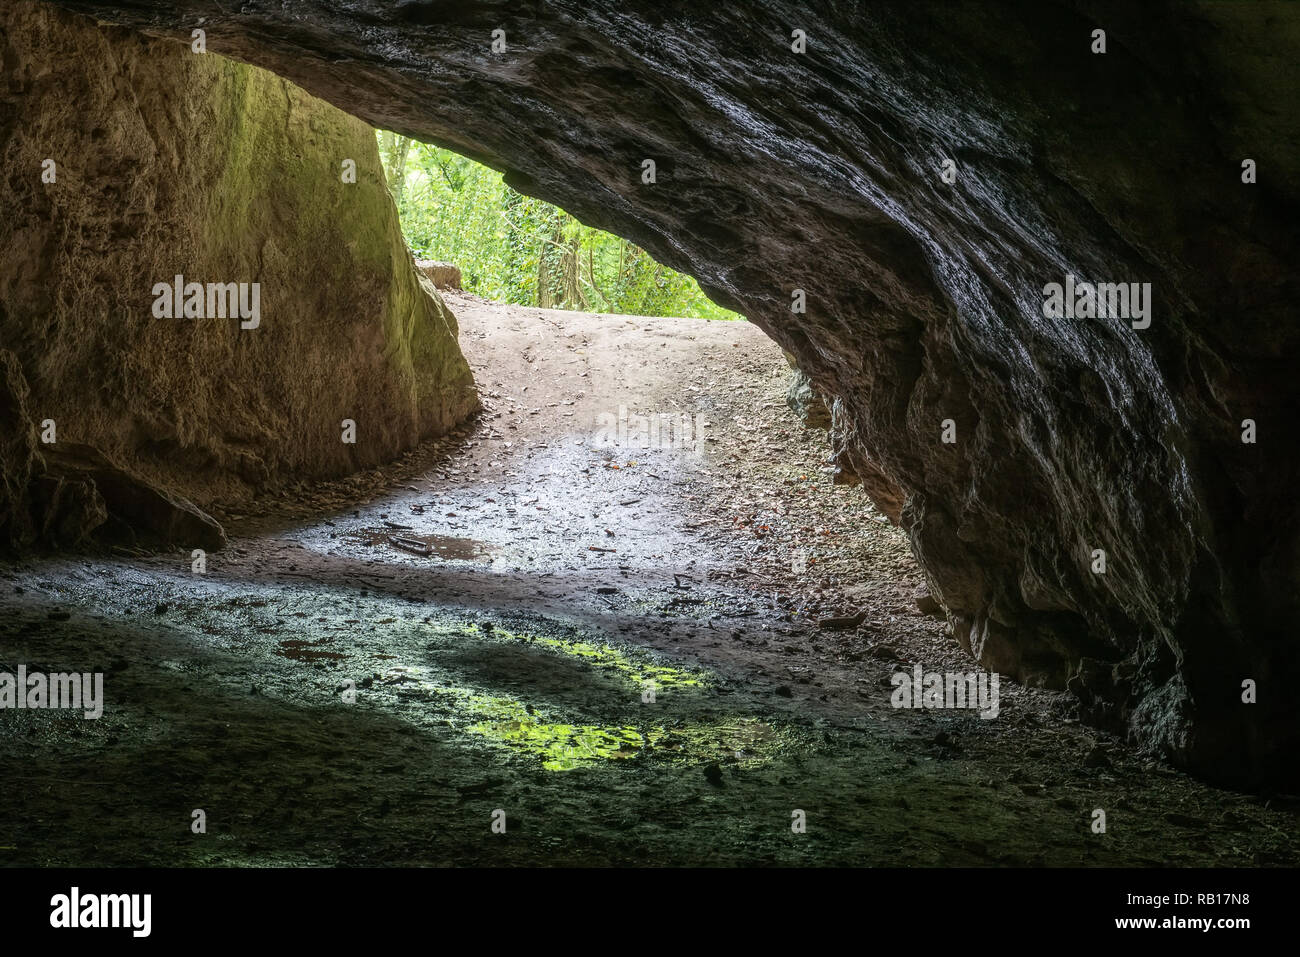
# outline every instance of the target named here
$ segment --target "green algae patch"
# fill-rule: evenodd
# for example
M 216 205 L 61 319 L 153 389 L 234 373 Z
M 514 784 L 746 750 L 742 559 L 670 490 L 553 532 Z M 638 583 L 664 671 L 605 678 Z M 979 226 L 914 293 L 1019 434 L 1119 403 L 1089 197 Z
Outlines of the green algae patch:
M 468 732 L 540 758 L 545 770 L 564 771 L 615 761 L 637 758 L 685 763 L 726 760 L 748 765 L 763 763 L 783 743 L 780 731 L 755 719 L 739 719 L 714 723 L 684 723 L 674 727 L 611 724 L 603 725 L 553 721 L 513 698 L 472 693 L 462 689 L 440 689 L 440 693 L 455 697 L 457 706 L 480 718 L 467 727 Z
M 649 737 L 635 727 L 612 725 L 607 726 L 549 721 L 530 711 L 526 705 L 512 698 L 463 693 L 459 705 L 482 719 L 468 726 L 469 732 L 539 757 L 545 769 L 555 771 L 568 770 L 605 761 L 633 758 L 643 753 Z
M 421 680 L 421 688 L 435 696 L 453 715 L 452 725 L 502 747 L 537 758 L 548 771 L 565 771 L 631 760 L 689 764 L 724 761 L 742 766 L 760 764 L 791 744 L 791 734 L 752 717 L 737 716 L 696 720 L 678 715 L 661 723 L 643 721 L 654 708 L 641 706 L 627 714 L 603 722 L 565 708 L 535 707 L 513 696 Z M 714 683 L 708 672 L 663 663 L 640 651 L 626 650 L 597 642 L 513 632 L 499 627 L 482 628 L 468 624 L 444 630 L 452 638 L 526 643 L 547 652 L 578 660 L 618 677 L 639 692 L 628 699 L 649 704 L 645 694 L 652 686 L 656 694 L 673 688 L 706 690 Z

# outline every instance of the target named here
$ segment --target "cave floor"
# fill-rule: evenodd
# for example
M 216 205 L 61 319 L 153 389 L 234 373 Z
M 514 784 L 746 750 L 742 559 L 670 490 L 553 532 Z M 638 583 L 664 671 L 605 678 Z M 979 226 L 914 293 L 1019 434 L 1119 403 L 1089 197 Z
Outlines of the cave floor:
M 891 673 L 976 671 L 939 622 L 921 615 L 910 596 L 921 580 L 902 537 L 857 490 L 831 484 L 824 432 L 804 429 L 783 402 L 788 372 L 779 349 L 748 324 L 543 312 L 448 295 L 488 408 L 475 424 L 388 467 L 324 486 L 296 487 L 223 519 L 232 542 L 195 575 L 187 552 L 50 558 L 0 566 L 0 671 L 104 671 L 106 707 L 99 721 L 54 711 L 0 711 L 0 865 L 576 865 L 609 863 L 727 865 L 1248 865 L 1297 863 L 1297 803 L 1213 789 L 1076 722 L 1068 697 L 1001 681 L 999 716 L 985 721 L 972 711 L 892 709 Z M 592 437 L 598 414 L 617 420 L 619 407 L 704 417 L 697 448 L 606 448 Z M 858 614 L 859 625 L 831 631 L 817 621 Z M 191 832 L 193 810 L 205 811 L 207 833 Z M 1090 829 L 1096 808 L 1106 811 L 1106 833 Z M 805 812 L 806 833 L 792 831 L 793 812 Z M 492 830 L 496 810 L 505 811 L 505 834 Z

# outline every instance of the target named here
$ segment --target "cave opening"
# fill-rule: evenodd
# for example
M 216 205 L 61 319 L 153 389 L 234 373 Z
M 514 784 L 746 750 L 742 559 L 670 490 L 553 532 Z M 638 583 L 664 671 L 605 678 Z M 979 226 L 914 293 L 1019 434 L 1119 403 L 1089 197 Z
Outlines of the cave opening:
M 190 54 L 189 23 L 138 22 L 132 9 L 68 0 L 127 23 L 113 28 L 34 1 L 7 10 L 3 129 L 16 170 L 4 198 L 25 215 L 6 223 L 0 375 L 0 531 L 19 557 L 0 566 L 0 735 L 21 769 L 0 802 L 21 861 L 86 865 L 625 864 L 1190 865 L 1294 862 L 1294 805 L 1216 788 L 1167 764 L 1169 756 L 1213 779 L 1258 784 L 1295 734 L 1284 705 L 1240 716 L 1242 673 L 1275 679 L 1293 662 L 1271 642 L 1286 601 L 1242 612 L 1224 578 L 1257 560 L 1247 529 L 1214 554 L 1217 508 L 1254 481 L 1219 407 L 1250 399 L 1265 422 L 1285 390 L 1238 386 L 1248 375 L 1188 329 L 1222 299 L 1206 271 L 1168 265 L 1151 322 L 1043 332 L 1042 280 L 1076 273 L 1145 282 L 1167 237 L 1147 235 L 1136 188 L 1113 200 L 1109 162 L 1067 164 L 1051 111 L 992 65 L 980 84 L 922 73 L 898 35 L 930 35 L 905 9 L 854 29 L 865 39 L 830 54 L 863 103 L 844 105 L 835 75 L 772 69 L 710 73 L 628 10 L 569 41 L 527 31 L 521 72 L 500 74 L 471 47 L 493 14 L 465 4 L 436 45 L 368 11 L 357 35 L 390 31 L 370 60 L 344 44 L 325 57 L 276 17 L 306 6 L 207 12 L 228 25 L 231 57 Z M 499 223 L 411 216 L 415 192 L 494 190 Z M 398 143 L 370 125 L 386 121 L 509 171 L 482 175 L 410 138 L 421 176 L 389 176 Z M 697 37 L 765 64 L 771 31 L 711 9 Z M 1198 256 L 1256 215 L 1220 209 L 1215 233 L 1177 247 Z M 962 143 L 962 180 L 935 175 L 944 133 Z M 633 124 L 604 84 L 649 90 Z M 949 28 L 979 51 L 982 28 L 955 14 Z M 833 129 L 808 119 L 806 104 L 851 118 Z M 1263 242 L 1246 265 L 1282 276 Z M 536 127 L 502 132 L 522 103 Z M 287 27 L 279 46 L 245 24 Z M 1053 95 L 1086 101 L 1047 70 Z M 1162 182 L 1147 182 L 1151 202 L 1174 202 Z M 182 279 L 209 283 L 190 308 Z M 351 8 L 331 28 L 351 37 Z M 662 63 L 628 67 L 629 50 Z M 594 59 L 569 74 L 574 49 Z M 656 149 L 658 181 L 641 179 Z

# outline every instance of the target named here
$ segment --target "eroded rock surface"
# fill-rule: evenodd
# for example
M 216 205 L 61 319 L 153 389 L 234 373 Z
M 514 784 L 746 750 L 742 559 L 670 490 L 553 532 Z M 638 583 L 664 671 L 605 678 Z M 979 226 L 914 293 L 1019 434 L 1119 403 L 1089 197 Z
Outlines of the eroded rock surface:
M 807 428 L 831 429 L 831 415 L 823 398 L 807 375 L 796 367 L 792 371 L 786 399 L 787 405 L 800 419 Z
M 260 69 L 113 27 L 103 27 L 43 4 L 16 3 L 0 14 L 0 151 L 6 176 L 0 182 L 0 317 L 3 498 L 28 518 L 8 518 L 12 541 L 73 545 L 98 515 L 85 485 L 49 477 L 26 496 L 41 453 L 81 443 L 107 456 L 94 470 L 101 493 L 114 485 L 121 515 L 139 519 L 138 533 L 212 548 L 220 537 L 190 502 L 232 504 L 268 483 L 345 473 L 385 461 L 460 422 L 478 404 L 470 374 L 457 345 L 455 319 L 413 265 L 385 187 L 373 133 L 367 125 Z M 173 284 L 179 274 L 185 282 L 208 283 L 241 283 L 258 286 L 257 317 L 158 317 L 156 283 Z M 55 445 L 35 441 L 44 420 L 56 423 Z M 355 443 L 343 442 L 344 419 L 355 422 Z
M 36 433 L 28 406 L 29 390 L 20 363 L 12 351 L 0 347 L 0 547 L 25 547 L 36 541 L 37 533 L 31 514 L 30 483 L 40 467 L 36 449 Z
M 1300 614 L 1300 511 L 1295 502 L 1296 217 L 1300 130 L 1295 113 L 1300 7 L 1266 4 L 1073 2 L 1002 5 L 917 2 L 686 4 L 633 0 L 533 4 L 286 0 L 228 5 L 209 0 L 62 0 L 62 6 L 185 41 L 202 24 L 212 50 L 267 67 L 367 121 L 452 148 L 507 170 L 509 183 L 633 239 L 765 328 L 847 412 L 853 442 L 906 501 L 899 516 L 960 641 L 983 663 L 1029 682 L 1072 687 L 1105 719 L 1207 776 L 1246 783 L 1295 776 L 1297 655 L 1294 630 Z M 1042 288 L 1070 274 L 1090 282 L 1151 282 L 1151 325 L 1135 330 L 1127 319 L 1045 319 Z M 119 211 L 133 178 L 91 169 L 84 186 Z M 1259 704 L 1242 705 L 1244 680 L 1259 682 Z M 1260 182 L 1242 184 L 1241 162 L 1255 160 Z M 1093 29 L 1107 30 L 1107 52 L 1091 53 Z M 1243 419 L 1258 423 L 1258 443 L 1242 443 Z M 791 52 L 792 30 L 807 31 L 807 52 Z M 805 290 L 807 313 L 791 313 L 792 290 Z M 507 51 L 491 52 L 492 30 L 505 30 Z M 642 183 L 643 159 L 656 160 L 656 182 Z M 944 159 L 955 161 L 955 182 L 940 177 Z M 103 316 L 86 328 L 115 329 Z
M 75 545 L 96 533 L 99 540 L 113 543 L 178 545 L 215 551 L 227 544 L 223 528 L 212 517 L 188 501 L 174 495 L 113 462 L 93 447 L 64 441 L 42 452 L 46 470 L 41 479 L 57 499 L 52 506 L 43 510 L 47 528 L 44 538 L 54 545 Z

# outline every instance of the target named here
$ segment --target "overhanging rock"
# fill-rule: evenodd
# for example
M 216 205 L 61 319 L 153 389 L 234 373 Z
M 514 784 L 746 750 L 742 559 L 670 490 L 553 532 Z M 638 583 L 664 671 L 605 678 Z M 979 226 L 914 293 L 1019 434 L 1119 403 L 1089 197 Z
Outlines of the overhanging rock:
M 655 0 L 590 0 L 533 4 L 282 0 L 234 5 L 200 0 L 62 1 L 63 7 L 186 42 L 201 27 L 210 49 L 269 68 L 372 124 L 441 144 L 506 170 L 509 183 L 633 240 L 760 325 L 842 402 L 861 452 L 906 496 L 901 519 L 960 640 L 984 663 L 1028 682 L 1074 687 L 1109 720 L 1208 777 L 1251 783 L 1295 775 L 1300 510 L 1293 490 L 1300 437 L 1296 427 L 1298 133 L 1295 59 L 1300 6 L 1260 4 L 1073 2 L 1002 5 L 917 2 L 676 4 Z M 1082 282 L 1151 283 L 1151 320 L 1044 316 L 1043 287 L 1071 277 Z M 1243 682 L 1257 682 L 1259 704 L 1243 704 Z M 656 161 L 656 182 L 642 182 L 643 159 Z M 1243 161 L 1254 162 L 1258 182 L 1243 183 Z M 793 31 L 806 32 L 806 51 L 792 50 Z M 1243 442 L 1244 421 L 1256 423 L 1257 441 Z M 790 309 L 802 289 L 806 312 Z

